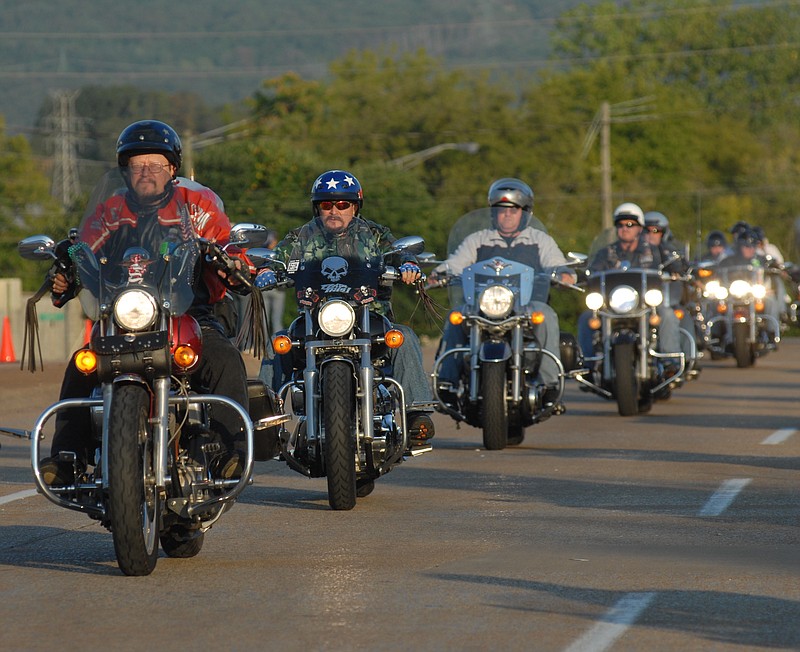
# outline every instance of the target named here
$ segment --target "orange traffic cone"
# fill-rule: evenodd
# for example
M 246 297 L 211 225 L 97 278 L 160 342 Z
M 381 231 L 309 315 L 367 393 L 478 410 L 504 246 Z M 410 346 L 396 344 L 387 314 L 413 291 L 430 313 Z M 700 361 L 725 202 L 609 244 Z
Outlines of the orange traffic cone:
M 0 362 L 11 363 L 16 362 L 16 358 L 14 350 L 10 325 L 10 321 L 8 316 L 6 316 L 3 321 L 2 336 L 2 343 L 0 346 Z

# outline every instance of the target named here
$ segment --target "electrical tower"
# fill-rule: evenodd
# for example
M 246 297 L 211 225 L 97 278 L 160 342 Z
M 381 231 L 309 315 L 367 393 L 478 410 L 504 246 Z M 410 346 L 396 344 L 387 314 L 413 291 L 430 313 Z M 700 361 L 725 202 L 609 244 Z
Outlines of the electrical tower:
M 53 113 L 47 118 L 47 128 L 50 135 L 51 147 L 54 157 L 51 191 L 52 196 L 60 200 L 64 207 L 69 207 L 78 196 L 80 192 L 80 186 L 77 162 L 77 146 L 81 133 L 81 121 L 76 117 L 75 108 L 75 101 L 80 91 L 58 91 L 53 93 Z

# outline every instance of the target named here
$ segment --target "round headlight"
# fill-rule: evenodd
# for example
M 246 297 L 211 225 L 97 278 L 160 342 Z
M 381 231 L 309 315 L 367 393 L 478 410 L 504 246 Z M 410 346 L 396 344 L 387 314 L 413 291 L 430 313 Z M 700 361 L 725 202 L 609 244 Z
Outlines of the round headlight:
M 651 289 L 646 291 L 644 298 L 646 304 L 652 307 L 656 307 L 662 304 L 663 300 L 663 293 L 658 289 Z
M 717 298 L 719 290 L 721 286 L 718 280 L 713 280 L 707 282 L 704 287 L 703 291 L 703 295 L 706 297 Z
M 612 310 L 618 313 L 625 314 L 635 309 L 638 303 L 638 293 L 632 288 L 628 286 L 619 286 L 611 292 L 609 304 Z
M 485 289 L 481 294 L 479 304 L 480 309 L 486 317 L 497 319 L 503 318 L 511 312 L 514 302 L 514 294 L 509 288 L 498 285 L 493 285 Z
M 341 337 L 349 333 L 352 329 L 355 323 L 355 310 L 347 303 L 340 300 L 331 300 L 324 304 L 319 312 L 319 324 L 324 333 L 332 337 Z
M 746 281 L 738 279 L 731 283 L 730 288 L 730 294 L 737 298 L 741 298 L 747 295 L 751 290 L 750 284 Z
M 598 310 L 602 307 L 604 302 L 602 294 L 597 292 L 591 292 L 586 295 L 585 300 L 586 306 L 591 310 Z
M 155 299 L 150 293 L 137 289 L 131 289 L 123 292 L 119 295 L 114 305 L 114 319 L 120 327 L 129 331 L 142 331 L 151 327 L 155 322 L 157 314 L 157 307 Z
M 754 284 L 752 287 L 752 293 L 755 299 L 761 299 L 765 298 L 766 294 L 766 286 L 759 284 Z

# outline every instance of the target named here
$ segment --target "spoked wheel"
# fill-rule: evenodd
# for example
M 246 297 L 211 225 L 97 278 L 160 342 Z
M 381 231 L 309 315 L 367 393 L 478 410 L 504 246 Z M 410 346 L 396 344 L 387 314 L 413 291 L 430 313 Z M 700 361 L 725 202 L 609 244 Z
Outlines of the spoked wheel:
M 141 576 L 150 574 L 155 567 L 158 555 L 160 504 L 155 485 L 155 480 L 152 439 L 149 429 L 150 397 L 146 389 L 139 385 L 120 385 L 115 388 L 110 407 L 108 447 L 109 518 L 117 560 L 120 568 L 125 575 Z
M 617 402 L 619 414 L 623 416 L 631 416 L 639 413 L 639 381 L 636 372 L 635 345 L 631 343 L 615 344 L 612 351 L 614 365 L 613 388 Z
M 354 380 L 352 368 L 349 364 L 339 361 L 331 361 L 325 366 L 322 375 L 323 422 L 325 433 L 325 446 L 324 455 L 330 507 L 335 510 L 349 510 L 354 508 L 357 495 L 355 460 L 355 425 Z
M 508 442 L 509 421 L 506 397 L 506 366 L 504 362 L 487 362 L 482 365 L 481 374 L 482 418 L 484 447 L 488 450 L 500 450 L 505 448 Z

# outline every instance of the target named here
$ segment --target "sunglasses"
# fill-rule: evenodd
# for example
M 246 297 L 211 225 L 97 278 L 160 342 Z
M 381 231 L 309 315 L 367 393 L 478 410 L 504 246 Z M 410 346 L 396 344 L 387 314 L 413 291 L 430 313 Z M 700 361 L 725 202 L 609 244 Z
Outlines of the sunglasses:
M 617 229 L 622 228 L 633 228 L 641 225 L 636 221 L 631 220 L 629 221 L 618 221 L 615 225 Z
M 332 210 L 334 207 L 338 210 L 345 210 L 349 208 L 353 205 L 353 202 L 348 201 L 344 200 L 334 202 L 332 201 L 320 201 L 318 204 L 319 208 L 326 211 Z
M 653 233 L 663 233 L 663 229 L 656 227 L 648 227 L 646 232 Z

